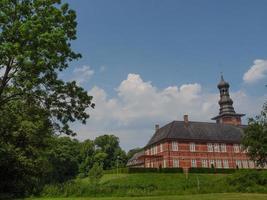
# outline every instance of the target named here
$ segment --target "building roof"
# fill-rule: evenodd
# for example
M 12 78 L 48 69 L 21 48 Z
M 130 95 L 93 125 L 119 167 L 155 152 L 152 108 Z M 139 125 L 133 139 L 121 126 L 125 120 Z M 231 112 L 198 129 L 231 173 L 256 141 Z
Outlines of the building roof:
M 174 121 L 170 123 L 157 130 L 150 140 L 146 146 L 149 146 L 153 144 L 157 143 L 162 140 L 169 139 L 185 140 L 200 141 L 207 141 L 231 143 L 240 143 L 242 134 L 243 134 L 243 130 L 245 126 L 237 126 L 224 124 L 205 122 L 195 122 L 189 121 L 187 124 L 183 121 Z
M 127 165 L 127 166 L 131 166 L 143 164 L 144 162 L 144 160 L 140 160 L 139 158 L 144 155 L 145 155 L 144 150 L 141 150 L 141 151 L 134 154 L 133 157 L 128 160 Z

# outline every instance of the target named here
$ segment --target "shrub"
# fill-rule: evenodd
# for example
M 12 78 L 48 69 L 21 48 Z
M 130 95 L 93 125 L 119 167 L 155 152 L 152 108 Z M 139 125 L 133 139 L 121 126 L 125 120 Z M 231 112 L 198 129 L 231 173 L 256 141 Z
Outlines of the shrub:
M 227 183 L 230 185 L 235 187 L 237 191 L 244 192 L 262 192 L 262 188 L 266 193 L 267 191 L 267 171 L 247 170 L 240 170 L 240 171 L 234 174 L 230 177 L 227 179 Z
M 129 168 L 128 172 L 131 173 L 151 173 L 152 172 L 153 173 L 158 172 L 158 169 L 156 168 Z
M 183 169 L 181 168 L 161 168 L 160 167 L 159 172 L 164 173 L 183 173 Z
M 237 170 L 233 169 L 229 169 L 215 168 L 189 168 L 189 173 L 210 173 L 215 174 L 213 173 L 226 174 L 231 174 L 235 172 Z

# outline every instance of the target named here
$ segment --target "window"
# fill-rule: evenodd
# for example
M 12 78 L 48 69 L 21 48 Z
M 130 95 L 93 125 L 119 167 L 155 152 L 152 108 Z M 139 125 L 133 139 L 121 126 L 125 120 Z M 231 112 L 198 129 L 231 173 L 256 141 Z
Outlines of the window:
M 208 152 L 213 152 L 213 145 L 210 143 L 207 144 Z
M 190 143 L 190 150 L 191 152 L 195 152 L 195 143 Z
M 154 148 L 154 154 L 157 154 L 157 144 Z
M 191 167 L 197 167 L 197 164 L 195 159 L 191 160 Z
M 163 152 L 163 144 L 160 144 L 160 152 Z
M 149 149 L 146 150 L 146 155 L 149 155 Z
M 229 168 L 229 165 L 228 160 L 223 160 L 223 167 L 225 168 Z
M 150 164 L 149 161 L 146 165 L 147 168 L 150 168 Z
M 152 161 L 151 163 L 151 168 L 155 167 L 154 166 L 154 163 Z
M 238 144 L 234 144 L 233 147 L 235 153 L 239 153 L 240 149 L 239 150 L 239 145 Z
M 210 160 L 209 163 L 209 167 L 211 168 L 215 168 L 215 164 L 214 160 Z
M 222 168 L 222 165 L 221 160 L 216 160 L 216 167 L 218 168 Z
M 163 163 L 163 168 L 166 168 L 167 166 L 167 162 L 164 158 Z
M 221 149 L 221 152 L 227 152 L 226 148 L 226 144 L 222 144 L 220 145 Z
M 178 151 L 178 143 L 173 141 L 172 144 L 172 150 L 174 151 Z
M 178 168 L 179 166 L 179 160 L 177 159 L 173 159 L 173 166 L 174 168 Z
M 202 166 L 203 168 L 207 168 L 208 166 L 208 160 L 204 159 L 206 160 L 202 160 Z
M 220 152 L 220 147 L 218 143 L 215 143 L 214 146 L 214 152 Z
M 242 164 L 240 160 L 236 160 L 236 165 L 238 168 L 242 168 Z
M 247 160 L 243 160 L 242 162 L 243 168 L 248 168 L 248 161 Z
M 249 163 L 249 168 L 255 168 L 255 164 L 254 161 L 249 161 L 248 165 Z

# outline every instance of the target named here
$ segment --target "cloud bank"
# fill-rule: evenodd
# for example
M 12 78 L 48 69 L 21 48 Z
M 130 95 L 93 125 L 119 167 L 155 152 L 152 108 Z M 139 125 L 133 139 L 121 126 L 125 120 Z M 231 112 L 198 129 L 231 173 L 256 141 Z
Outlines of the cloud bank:
M 267 77 L 267 60 L 258 59 L 254 61 L 254 63 L 246 73 L 244 74 L 243 79 L 245 83 L 253 83 L 258 81 Z
M 206 92 L 199 83 L 189 83 L 178 86 L 171 86 L 161 89 L 158 88 L 148 81 L 144 81 L 139 74 L 128 74 L 127 78 L 123 80 L 117 88 L 115 97 L 109 97 L 105 90 L 96 86 L 91 89 L 88 93 L 93 96 L 97 107 L 93 110 L 89 110 L 90 118 L 87 125 L 76 127 L 79 139 L 93 138 L 99 135 L 108 133 L 120 136 L 122 148 L 128 149 L 145 145 L 154 132 L 154 126 L 157 122 L 162 126 L 174 120 L 182 120 L 184 114 L 189 114 L 189 120 L 196 121 L 210 121 L 210 118 L 218 114 L 219 110 L 218 100 L 220 96 L 218 92 L 214 93 Z M 245 113 L 249 116 L 253 116 L 259 112 L 264 101 L 264 97 L 255 99 L 249 96 L 243 91 L 231 92 L 231 96 L 234 101 L 234 105 L 236 112 Z

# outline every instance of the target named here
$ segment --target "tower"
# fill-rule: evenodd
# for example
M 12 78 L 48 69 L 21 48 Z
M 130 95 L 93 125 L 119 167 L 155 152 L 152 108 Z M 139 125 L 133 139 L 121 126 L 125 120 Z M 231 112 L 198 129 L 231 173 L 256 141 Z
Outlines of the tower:
M 216 120 L 217 123 L 225 124 L 240 125 L 241 125 L 241 117 L 242 117 L 246 114 L 239 114 L 235 112 L 233 105 L 233 101 L 230 97 L 229 92 L 229 87 L 230 87 L 229 83 L 224 80 L 223 75 L 221 75 L 221 80 L 217 86 L 220 92 L 220 99 L 218 103 L 219 103 L 220 107 L 219 115 L 213 118 L 212 119 L 212 120 Z

